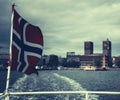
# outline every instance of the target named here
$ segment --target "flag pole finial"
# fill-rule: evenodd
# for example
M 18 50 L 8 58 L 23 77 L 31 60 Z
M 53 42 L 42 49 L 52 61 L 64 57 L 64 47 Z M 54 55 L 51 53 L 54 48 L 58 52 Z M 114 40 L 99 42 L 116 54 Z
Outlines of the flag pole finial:
M 12 13 L 14 11 L 15 3 L 13 3 L 12 6 Z

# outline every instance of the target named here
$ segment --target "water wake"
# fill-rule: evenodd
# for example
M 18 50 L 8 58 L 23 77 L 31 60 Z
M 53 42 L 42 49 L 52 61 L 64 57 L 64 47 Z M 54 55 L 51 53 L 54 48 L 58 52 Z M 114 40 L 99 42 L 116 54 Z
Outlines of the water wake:
M 40 77 L 38 77 L 35 75 L 33 75 L 29 76 L 25 75 L 21 78 L 20 78 L 15 82 L 10 90 L 11 91 L 24 92 L 22 91 L 26 92 L 39 91 L 85 91 L 87 90 L 83 88 L 77 81 L 70 78 L 66 76 L 61 75 L 57 73 L 48 72 L 50 73 L 43 72 L 45 73 L 40 72 L 43 73 L 38 76 Z M 76 95 L 78 94 L 72 95 L 74 94 L 67 96 L 69 95 L 64 94 L 60 95 L 61 94 L 55 95 L 51 95 L 47 94 L 49 95 L 29 95 L 25 96 L 27 95 L 17 96 L 18 95 L 14 96 L 11 96 L 12 99 L 10 100 L 83 100 L 85 99 L 85 95 Z M 90 95 L 89 98 L 89 100 L 98 100 L 98 96 L 96 95 Z
M 56 73 L 54 73 L 55 76 L 61 80 L 65 81 L 68 85 L 69 83 L 68 87 L 69 85 L 73 92 L 74 91 L 88 91 L 82 87 L 78 82 L 68 77 L 60 75 Z M 84 99 L 85 95 L 78 95 L 80 96 L 76 95 L 78 96 L 74 95 L 77 97 L 73 97 L 75 98 L 71 100 L 79 100 L 77 99 L 81 100 L 85 100 L 85 97 Z M 89 95 L 89 100 L 98 100 L 98 96 L 96 95 Z M 70 97 L 69 98 L 70 100 Z
M 61 80 L 65 81 L 70 87 L 71 89 L 77 91 L 78 90 L 85 91 L 84 87 L 83 89 L 82 87 L 78 82 L 65 76 L 62 76 L 56 73 L 54 73 L 55 76 Z

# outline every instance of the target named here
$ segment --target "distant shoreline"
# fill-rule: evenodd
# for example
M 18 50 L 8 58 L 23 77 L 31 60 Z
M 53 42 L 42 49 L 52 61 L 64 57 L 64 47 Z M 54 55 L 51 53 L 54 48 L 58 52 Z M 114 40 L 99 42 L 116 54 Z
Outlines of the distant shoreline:
M 83 68 L 65 68 L 67 67 L 60 69 L 62 70 L 83 70 Z M 106 70 L 111 71 L 118 70 L 119 72 L 120 68 L 109 68 Z
M 81 67 L 77 68 L 74 68 L 70 67 L 72 68 L 68 67 L 61 67 L 57 69 L 47 68 L 49 69 L 45 68 L 47 69 L 38 69 L 39 71 L 50 70 L 83 70 L 84 72 L 84 68 L 79 68 Z M 93 71 L 119 71 L 120 69 L 120 68 L 108 68 L 105 70 L 100 69 L 102 68 L 98 68 L 95 70 Z

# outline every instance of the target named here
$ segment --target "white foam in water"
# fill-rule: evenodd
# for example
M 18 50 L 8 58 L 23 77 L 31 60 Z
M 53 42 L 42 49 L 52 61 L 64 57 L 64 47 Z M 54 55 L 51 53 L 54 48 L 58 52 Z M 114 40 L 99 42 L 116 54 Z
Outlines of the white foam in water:
M 24 76 L 20 78 L 14 83 L 12 87 L 15 92 L 15 90 L 22 91 L 28 91 L 26 90 L 31 91 L 32 87 L 33 88 L 36 86 L 38 80 L 36 76 L 37 75 L 33 75 L 29 76 L 25 75 Z M 24 89 L 27 88 L 27 90 Z M 33 87 L 33 86 L 34 86 L 34 87 Z
M 24 81 L 28 78 L 27 77 L 25 74 L 24 76 L 18 79 L 12 87 L 11 91 L 14 91 L 14 89 L 19 89 L 20 87 L 22 88 L 18 91 L 21 91 L 22 90 Z
M 24 75 L 23 77 L 20 78 L 13 84 L 12 88 L 9 90 L 14 92 L 23 92 L 23 91 L 27 91 L 28 92 L 29 91 L 30 92 L 30 91 L 33 91 L 33 89 L 32 88 L 34 88 L 34 84 L 36 84 L 36 80 L 37 80 L 37 78 L 34 78 L 34 75 L 33 76 L 27 76 L 27 75 Z M 18 99 L 18 100 L 21 98 L 23 99 L 24 98 L 25 100 L 38 100 L 34 96 L 32 96 L 32 99 L 31 96 L 30 97 L 29 96 L 27 98 L 25 96 L 22 96 L 20 97 L 20 96 L 16 96 L 16 95 L 14 96 L 12 95 L 11 97 L 12 97 L 12 100 L 17 100 Z M 32 81 L 32 82 L 31 81 Z M 29 82 L 30 82 L 30 83 Z M 29 87 L 29 88 L 28 87 Z M 26 99 L 25 98 L 26 98 Z
M 86 91 L 86 89 L 85 89 L 76 81 L 68 77 L 60 75 L 56 73 L 50 73 L 52 74 L 46 73 L 45 73 L 40 76 L 41 77 L 36 77 L 36 75 L 33 75 L 29 76 L 25 75 L 21 78 L 20 78 L 15 82 L 10 90 L 11 91 L 18 92 L 23 91 L 21 92 L 26 91 L 30 91 L 28 92 L 36 91 L 35 89 L 39 89 L 37 91 L 40 91 L 40 84 L 41 86 L 40 81 L 42 80 L 44 84 L 45 81 L 45 85 L 42 86 L 49 86 L 45 88 L 49 88 L 51 92 L 51 89 L 53 89 L 53 91 L 59 91 L 64 90 L 62 91 L 69 89 L 67 90 L 80 91 L 78 90 L 82 91 Z M 55 96 L 57 97 L 53 97 L 53 99 L 50 98 L 50 99 L 44 95 L 45 97 L 44 97 L 45 99 L 44 100 L 61 100 L 62 97 L 62 100 L 85 100 L 85 95 L 81 95 L 83 94 L 79 95 L 71 96 L 64 95 L 66 96 L 60 95 Z M 20 100 L 24 98 L 26 100 L 39 100 L 39 96 L 32 95 L 32 98 L 30 94 L 30 96 L 20 96 L 14 95 L 16 96 L 10 96 L 13 98 L 10 100 Z M 89 95 L 89 100 L 98 100 L 98 96 L 96 95 Z
M 69 83 L 69 84 L 71 87 L 73 91 L 88 91 L 82 87 L 78 82 L 68 77 L 60 75 L 56 73 L 53 74 L 60 79 L 65 81 L 65 82 Z M 96 95 L 89 95 L 89 100 L 98 100 L 98 97 L 100 96 Z M 84 98 L 82 97 L 81 97 L 82 100 L 85 100 L 85 96 Z M 74 100 L 78 100 L 76 99 L 74 98 Z M 66 99 L 67 99 L 67 98 L 66 97 Z
M 80 90 L 85 91 L 84 87 L 83 89 L 82 87 L 79 83 L 74 80 L 69 78 L 65 76 L 62 76 L 56 73 L 53 74 L 60 79 L 65 81 L 65 82 L 69 83 L 70 87 L 71 85 L 72 90 L 77 90 L 75 91 Z

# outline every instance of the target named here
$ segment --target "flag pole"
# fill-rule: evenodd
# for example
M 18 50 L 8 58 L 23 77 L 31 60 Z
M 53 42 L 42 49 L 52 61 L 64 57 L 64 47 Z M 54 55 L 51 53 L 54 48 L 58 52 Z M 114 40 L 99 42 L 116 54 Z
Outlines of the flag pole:
M 10 43 L 9 52 L 8 65 L 7 78 L 6 83 L 6 87 L 5 96 L 6 94 L 5 100 L 9 100 L 9 90 L 8 92 L 10 78 L 11 62 L 12 54 L 12 41 L 13 27 L 13 22 L 14 12 L 14 8 L 15 4 L 12 4 L 12 9 L 11 22 L 10 36 Z

